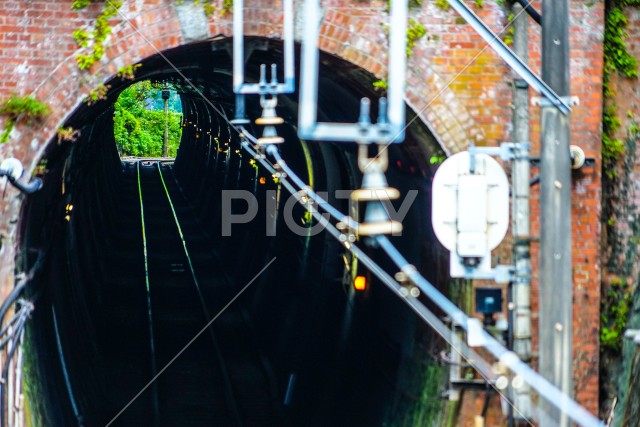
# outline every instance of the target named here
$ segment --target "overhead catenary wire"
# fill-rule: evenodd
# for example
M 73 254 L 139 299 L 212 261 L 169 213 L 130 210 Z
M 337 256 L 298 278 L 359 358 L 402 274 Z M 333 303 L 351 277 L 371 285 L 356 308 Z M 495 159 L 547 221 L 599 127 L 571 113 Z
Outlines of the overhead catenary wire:
M 567 395 L 563 393 L 544 378 L 519 359 L 516 354 L 508 350 L 482 328 L 479 332 L 483 346 L 490 352 L 506 367 L 519 376 L 553 405 L 562 411 L 566 412 L 573 420 L 586 427 L 594 427 L 605 425 Z M 452 319 L 453 323 L 468 331 L 469 317 L 446 297 L 417 271 L 399 252 L 386 236 L 377 236 L 376 241 L 392 260 L 422 291 L 429 298 Z M 357 229 L 357 222 L 348 216 L 343 214 L 314 192 L 309 186 L 304 183 L 286 163 L 275 146 L 271 145 L 266 147 L 266 153 L 272 156 L 276 161 L 276 168 L 272 165 L 267 169 L 275 173 L 279 167 L 286 175 L 281 180 L 285 186 L 302 205 L 309 207 L 308 203 L 302 201 L 297 192 L 301 191 L 336 220 L 346 222 L 350 228 Z M 347 243 L 347 249 L 353 253 L 377 276 L 386 284 L 390 284 L 382 278 L 386 273 L 355 245 Z M 339 239 L 341 233 L 324 217 L 314 215 L 319 222 L 325 226 L 328 232 Z M 257 144 L 257 139 L 243 129 L 241 134 L 244 138 Z M 264 165 L 263 156 L 251 150 L 252 155 Z M 431 322 L 421 315 L 424 320 L 438 332 L 443 332 Z M 286 178 L 291 179 L 299 189 L 293 188 Z M 249 148 L 249 143 L 243 143 L 245 150 Z M 332 232 L 332 228 L 338 233 L 336 237 Z M 362 260 L 361 255 L 365 256 L 369 261 Z M 400 286 L 396 281 L 389 276 L 390 280 Z M 407 302 L 413 300 L 403 298 Z M 409 303 L 411 307 L 415 309 L 413 304 Z M 464 351 L 457 350 L 463 355 Z
M 230 128 L 235 130 L 240 136 L 250 140 L 255 144 L 256 139 L 237 126 L 227 119 L 225 115 L 208 99 L 204 95 L 193 83 L 170 62 L 160 51 L 156 49 L 157 53 L 168 63 L 172 66 L 181 77 L 193 88 L 195 92 L 199 94 L 206 103 L 225 120 Z M 578 419 L 574 418 L 574 420 L 580 422 L 581 419 L 586 422 L 580 424 L 588 427 L 595 426 L 601 426 L 603 424 L 567 396 L 563 394 L 562 396 L 572 402 L 576 406 L 581 409 Z M 333 216 L 337 213 L 331 206 L 309 189 L 304 189 L 308 196 L 320 205 L 320 201 L 324 204 L 323 208 Z M 338 221 L 347 220 L 350 225 L 352 220 L 347 216 L 342 216 Z M 566 401 L 563 398 L 560 403 L 555 401 L 551 402 L 557 406 L 562 404 Z M 277 173 L 273 167 L 270 167 L 271 173 Z M 125 21 L 128 22 L 130 21 L 119 12 Z M 516 355 L 508 352 L 507 354 L 513 355 L 517 359 Z M 534 371 L 530 370 L 533 375 L 537 375 Z M 248 149 L 248 144 L 243 146 Z M 559 104 L 563 104 L 560 100 Z M 259 162 L 264 165 L 262 161 Z
M 363 251 L 356 245 L 340 239 L 342 233 L 300 195 L 300 191 L 308 195 L 308 189 L 298 191 L 287 179 L 295 177 L 296 181 L 300 181 L 294 172 L 287 168 L 291 172 L 280 176 L 280 181 L 298 202 L 309 209 L 314 218 L 319 222 L 332 237 L 341 242 L 344 247 L 351 252 L 368 268 L 390 289 L 408 304 L 411 309 L 440 335 L 457 352 L 468 362 L 470 366 L 474 367 L 487 383 L 492 387 L 507 401 L 510 399 L 495 386 L 494 381 L 497 376 L 490 364 L 480 356 L 464 342 L 458 339 L 455 345 L 453 339 L 455 333 L 450 329 L 432 312 L 416 298 L 410 296 L 405 289 Z M 246 140 L 242 145 L 244 149 L 256 159 L 271 173 L 280 173 L 265 157 L 254 150 Z M 539 413 L 540 420 L 548 421 L 548 417 L 543 413 Z M 337 217 L 341 217 L 340 212 L 334 209 Z M 529 424 L 533 425 L 530 420 Z

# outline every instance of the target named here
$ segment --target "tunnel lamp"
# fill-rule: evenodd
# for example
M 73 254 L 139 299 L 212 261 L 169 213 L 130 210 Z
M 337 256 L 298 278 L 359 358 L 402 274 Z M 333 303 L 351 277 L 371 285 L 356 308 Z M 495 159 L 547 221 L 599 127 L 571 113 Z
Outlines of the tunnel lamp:
M 355 290 L 360 291 L 365 291 L 367 287 L 367 281 L 365 276 L 357 276 L 354 280 L 354 286 Z

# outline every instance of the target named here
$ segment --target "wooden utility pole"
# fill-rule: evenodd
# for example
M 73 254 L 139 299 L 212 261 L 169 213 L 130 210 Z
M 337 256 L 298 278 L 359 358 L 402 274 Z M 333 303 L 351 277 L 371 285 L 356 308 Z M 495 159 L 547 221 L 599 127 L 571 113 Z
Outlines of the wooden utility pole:
M 541 137 L 540 240 L 540 275 L 539 368 L 541 373 L 568 395 L 573 395 L 572 376 L 572 308 L 571 209 L 571 189 L 569 135 L 570 117 L 549 104 L 543 104 L 541 111 L 542 133 Z M 569 15 L 568 0 L 543 0 L 542 19 L 542 78 L 559 96 L 567 98 L 570 92 L 569 75 Z M 568 418 L 542 399 L 541 408 L 561 426 L 569 426 Z

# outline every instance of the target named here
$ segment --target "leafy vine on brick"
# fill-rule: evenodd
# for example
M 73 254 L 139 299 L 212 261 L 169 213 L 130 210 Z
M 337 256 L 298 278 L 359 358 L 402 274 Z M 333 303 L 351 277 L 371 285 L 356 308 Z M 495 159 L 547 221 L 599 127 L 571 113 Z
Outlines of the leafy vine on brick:
M 19 119 L 24 119 L 29 124 L 34 121 L 40 120 L 49 115 L 51 111 L 49 106 L 37 100 L 32 96 L 20 96 L 13 94 L 6 100 L 0 104 L 0 115 L 7 117 L 6 127 L 0 135 L 0 143 L 7 143 L 11 132 Z
M 74 31 L 73 36 L 79 47 L 86 48 L 92 47 L 90 53 L 81 53 L 76 56 L 77 63 L 80 69 L 84 70 L 89 69 L 92 65 L 103 57 L 105 49 L 104 42 L 112 30 L 108 20 L 117 15 L 123 1 L 109 0 L 104 3 L 102 12 L 96 19 L 93 30 L 89 33 L 84 29 L 78 29 Z M 85 8 L 90 4 L 90 0 L 75 0 L 70 7 L 75 10 L 79 10 Z
M 626 6 L 640 6 L 640 0 L 609 0 L 606 5 L 606 15 L 604 37 L 604 64 L 603 87 L 605 103 L 614 96 L 610 84 L 610 77 L 612 73 L 617 73 L 627 78 L 638 78 L 638 60 L 630 54 L 625 43 L 628 21 L 623 9 Z M 603 110 L 603 127 L 602 148 L 603 170 L 607 178 L 614 179 L 617 175 L 615 164 L 624 152 L 625 147 L 624 142 L 615 136 L 616 131 L 621 127 L 621 121 L 617 116 L 617 107 L 609 102 Z

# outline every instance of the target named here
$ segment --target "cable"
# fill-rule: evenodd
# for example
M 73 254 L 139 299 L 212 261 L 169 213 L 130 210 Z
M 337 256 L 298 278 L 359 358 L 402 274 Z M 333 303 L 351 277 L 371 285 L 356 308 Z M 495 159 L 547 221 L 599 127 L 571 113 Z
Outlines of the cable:
M 506 349 L 494 338 L 481 328 L 480 332 L 484 347 L 492 353 L 505 366 L 520 377 L 552 404 L 583 426 L 603 426 L 601 422 L 547 380 L 521 361 L 515 353 Z M 386 236 L 377 236 L 376 241 L 403 272 L 437 305 L 450 316 L 453 322 L 467 331 L 469 317 L 431 284 L 410 264 L 404 258 Z M 325 218 L 312 208 L 308 202 L 303 201 L 295 188 L 288 181 L 288 177 L 310 198 L 333 217 L 340 221 L 348 221 L 351 227 L 356 222 L 344 215 L 315 193 L 287 166 L 274 144 L 266 147 L 266 152 L 276 158 L 276 166 L 269 164 L 267 169 L 275 173 L 277 168 L 283 169 L 287 177 L 281 177 L 281 182 L 303 206 L 308 206 L 313 216 L 339 241 L 341 233 Z M 355 245 L 343 241 L 343 245 L 355 255 L 377 276 L 386 284 L 397 291 L 401 297 L 405 297 L 396 287 L 402 287 Z M 411 308 L 447 340 L 447 329 L 435 315 L 423 306 L 417 306 L 414 299 L 404 298 Z M 248 142 L 241 145 L 265 167 L 266 159 L 250 148 Z M 255 138 L 243 129 L 240 136 L 258 143 Z M 455 350 L 464 355 L 464 348 Z M 475 361 L 484 360 L 478 356 Z M 474 365 L 482 375 L 483 371 Z

